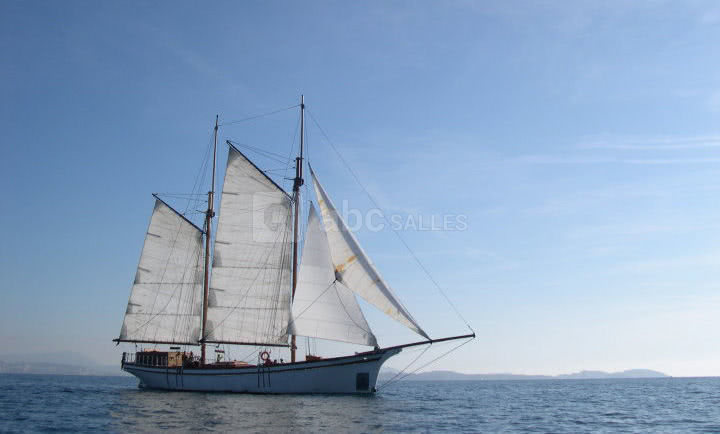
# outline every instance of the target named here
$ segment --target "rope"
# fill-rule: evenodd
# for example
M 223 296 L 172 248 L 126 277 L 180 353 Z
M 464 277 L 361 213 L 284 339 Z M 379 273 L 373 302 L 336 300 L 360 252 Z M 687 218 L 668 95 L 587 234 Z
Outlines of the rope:
M 402 377 L 396 380 L 395 382 L 401 381 L 411 375 L 426 367 L 440 359 L 455 351 L 456 350 L 472 341 L 475 338 L 471 338 L 466 341 L 452 348 L 448 351 L 433 359 L 423 365 L 419 367 L 413 371 L 406 374 Z M 389 381 L 378 387 L 378 392 L 382 388 L 384 388 L 390 384 L 390 381 Z M 429 346 L 426 348 L 430 348 Z
M 318 295 L 304 310 L 297 315 L 294 315 L 293 319 L 290 321 L 286 329 L 286 333 L 288 333 L 290 328 L 296 319 L 298 319 L 316 302 L 331 288 L 333 287 L 336 282 L 337 281 L 333 281 L 332 283 L 327 286 L 323 292 Z
M 225 122 L 217 125 L 222 126 L 232 125 L 248 121 L 275 114 L 288 110 L 301 106 L 298 104 L 296 104 L 291 106 L 283 108 L 269 112 L 254 115 L 234 121 Z
M 418 265 L 462 321 L 463 321 L 470 331 L 475 333 L 469 323 L 452 302 L 418 257 L 410 247 L 397 229 L 387 220 L 383 209 L 365 187 L 357 175 L 350 166 L 322 128 L 319 124 L 310 110 L 307 110 L 311 118 L 327 142 L 338 156 L 342 163 L 351 174 L 357 183 L 365 193 L 375 207 L 382 211 L 382 217 L 410 254 Z
M 238 147 L 242 147 L 261 155 L 266 158 L 273 160 L 282 164 L 287 164 L 288 160 L 282 155 L 268 151 L 258 147 L 244 143 L 236 142 L 232 140 L 228 140 L 229 142 Z
M 413 359 L 409 364 L 389 380 L 378 387 L 378 391 L 379 390 L 383 388 L 387 385 L 392 383 L 395 379 L 401 375 L 423 355 L 430 348 L 432 344 L 431 344 L 427 346 L 426 346 L 424 350 L 418 354 L 418 356 Z
M 197 268 L 200 259 L 203 255 L 201 251 L 196 252 L 194 266 L 186 262 L 181 278 L 181 282 L 167 282 L 169 285 L 177 285 L 171 289 L 172 293 L 164 306 L 157 311 L 155 309 L 161 289 L 161 286 L 164 282 L 165 277 L 170 261 L 175 253 L 175 246 L 183 225 L 178 225 L 173 237 L 171 247 L 160 277 L 150 310 L 151 314 L 149 318 L 142 324 L 134 329 L 133 332 L 137 332 L 144 327 L 142 334 L 143 338 L 147 336 L 150 323 L 154 321 L 159 315 L 163 314 L 168 305 L 172 302 L 176 295 L 178 285 L 180 288 L 180 293 L 178 296 L 180 306 L 185 292 L 185 288 L 190 282 L 186 282 L 185 276 L 189 272 L 191 268 Z M 192 193 L 188 194 L 189 199 L 185 209 L 181 214 L 185 215 L 191 207 L 191 203 L 198 203 L 202 200 L 198 198 L 201 194 L 199 192 L 200 185 L 206 176 L 212 148 L 213 144 L 212 135 L 206 148 L 202 163 L 195 178 Z M 178 312 L 173 322 L 172 338 L 174 338 L 179 332 L 178 328 L 184 328 L 189 338 L 189 331 L 191 327 L 190 320 L 190 315 L 187 315 L 183 312 Z M 190 293 L 190 302 L 187 306 L 192 312 L 192 287 Z M 155 340 L 160 329 L 156 327 L 153 334 L 153 340 Z M 178 317 L 182 317 L 181 321 L 185 323 L 178 326 Z M 151 216 L 151 221 L 148 226 L 148 230 L 153 221 Z
M 263 271 L 267 271 L 267 267 L 261 267 L 261 266 L 270 264 L 270 258 L 275 248 L 270 248 L 262 261 L 257 263 L 258 271 L 253 279 L 248 285 L 247 289 L 234 306 L 230 310 L 221 321 L 216 324 L 213 330 L 217 329 L 238 309 L 242 309 L 240 305 L 245 301 L 245 299 L 253 288 Z M 285 244 L 288 237 L 289 230 L 276 233 L 273 245 L 276 246 L 281 235 L 283 237 L 281 242 Z M 284 250 L 280 252 L 283 254 Z
M 295 148 L 296 142 L 297 141 L 299 147 L 299 133 L 300 125 L 301 121 L 299 116 L 298 120 L 295 126 L 295 129 L 292 136 L 291 141 L 291 145 L 289 153 L 287 157 L 287 163 L 285 172 L 283 178 L 286 182 L 289 181 L 288 176 L 288 170 L 294 166 L 295 161 L 293 157 L 294 152 Z
M 338 290 L 338 285 L 332 285 L 335 289 L 335 293 L 340 305 L 343 309 L 347 316 L 353 323 L 357 327 L 372 336 L 372 332 L 369 328 L 366 329 L 361 325 L 356 322 L 352 315 L 348 312 L 347 308 L 343 302 Z M 353 293 L 352 297 L 355 299 L 355 295 Z M 357 306 L 357 301 L 356 304 Z

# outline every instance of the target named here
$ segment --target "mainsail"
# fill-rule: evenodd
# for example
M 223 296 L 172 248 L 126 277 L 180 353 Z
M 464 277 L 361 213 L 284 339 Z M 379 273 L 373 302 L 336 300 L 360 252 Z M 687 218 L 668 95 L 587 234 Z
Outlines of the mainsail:
M 118 341 L 196 344 L 200 336 L 200 326 L 202 311 L 202 290 L 203 284 L 202 261 L 203 232 L 157 197 L 135 277 Z
M 292 320 L 290 324 L 290 334 L 313 337 L 376 347 L 377 341 L 370 329 L 353 293 L 335 278 L 334 268 L 330 254 L 327 236 L 314 208 L 311 204 L 309 212 L 307 229 L 301 264 L 299 268 L 297 288 L 292 307 Z
M 334 266 L 336 278 L 351 290 L 392 318 L 424 337 L 430 339 L 396 297 L 391 289 L 382 278 L 374 265 L 362 249 L 352 233 L 347 227 L 312 170 L 310 169 L 329 243 L 329 248 Z
M 276 184 L 235 148 L 230 146 L 220 206 L 220 212 L 214 249 L 211 283 L 209 293 L 205 342 L 269 345 L 287 345 L 287 326 L 290 320 L 292 231 L 291 223 L 292 199 Z

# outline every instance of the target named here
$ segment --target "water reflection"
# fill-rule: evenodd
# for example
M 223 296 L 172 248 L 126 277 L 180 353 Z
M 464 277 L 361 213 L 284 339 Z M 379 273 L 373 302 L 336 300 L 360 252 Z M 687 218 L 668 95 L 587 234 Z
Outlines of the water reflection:
M 111 414 L 115 430 L 148 431 L 174 429 L 186 431 L 205 430 L 218 430 L 227 431 L 230 426 L 233 430 L 266 431 L 291 431 L 300 426 L 309 431 L 359 430 L 364 431 L 378 429 L 383 425 L 376 423 L 385 411 L 384 405 L 386 400 L 379 396 L 295 395 L 257 395 L 224 393 L 170 392 L 134 389 L 119 390 L 115 397 L 114 410 Z
M 126 377 L 93 377 L 0 375 L 0 432 L 48 431 L 75 432 L 154 432 L 162 430 L 189 432 L 204 430 L 227 432 L 371 432 L 375 431 L 486 432 L 509 431 L 527 432 L 632 431 L 720 432 L 719 378 L 691 379 L 518 381 L 444 382 L 401 382 L 373 396 L 294 395 L 255 395 L 153 391 L 137 389 L 137 379 Z

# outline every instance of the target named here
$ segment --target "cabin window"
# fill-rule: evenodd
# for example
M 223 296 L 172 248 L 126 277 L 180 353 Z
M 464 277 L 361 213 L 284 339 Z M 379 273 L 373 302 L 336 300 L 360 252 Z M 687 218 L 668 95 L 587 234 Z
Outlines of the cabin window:
M 358 373 L 356 377 L 356 390 L 368 390 L 369 386 L 369 374 L 367 373 Z

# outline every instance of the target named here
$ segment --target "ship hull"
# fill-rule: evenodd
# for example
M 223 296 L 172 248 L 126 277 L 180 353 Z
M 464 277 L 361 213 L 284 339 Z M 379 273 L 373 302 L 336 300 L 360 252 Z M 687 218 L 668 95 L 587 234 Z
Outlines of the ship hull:
M 367 394 L 374 393 L 379 369 L 387 359 L 400 352 L 400 349 L 389 349 L 373 352 L 322 360 L 280 364 L 269 366 L 264 365 L 235 368 L 219 368 L 210 366 L 199 368 L 175 368 L 143 366 L 132 363 L 124 363 L 121 369 L 139 378 L 141 388 L 183 391 L 223 392 L 273 394 L 292 394 L 315 393 L 340 394 Z

